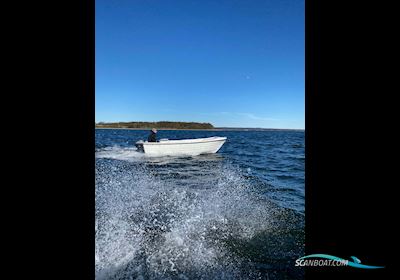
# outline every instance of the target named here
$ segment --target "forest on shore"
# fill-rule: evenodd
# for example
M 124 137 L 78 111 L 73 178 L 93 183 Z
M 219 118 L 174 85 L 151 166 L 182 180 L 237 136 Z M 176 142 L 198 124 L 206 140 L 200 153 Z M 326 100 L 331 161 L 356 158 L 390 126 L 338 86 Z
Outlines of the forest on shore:
M 149 129 L 153 128 L 160 129 L 214 129 L 213 125 L 209 123 L 187 122 L 180 122 L 162 121 L 157 122 L 120 122 L 110 123 L 100 122 L 95 124 L 95 128 L 122 128 L 145 129 Z

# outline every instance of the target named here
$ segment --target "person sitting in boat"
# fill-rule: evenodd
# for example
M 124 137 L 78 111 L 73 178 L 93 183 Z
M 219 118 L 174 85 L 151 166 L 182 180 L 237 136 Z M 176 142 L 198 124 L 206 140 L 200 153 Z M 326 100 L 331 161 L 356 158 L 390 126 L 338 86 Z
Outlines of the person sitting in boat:
M 148 142 L 157 142 L 157 138 L 156 135 L 157 131 L 154 127 L 151 131 L 150 135 L 148 137 Z

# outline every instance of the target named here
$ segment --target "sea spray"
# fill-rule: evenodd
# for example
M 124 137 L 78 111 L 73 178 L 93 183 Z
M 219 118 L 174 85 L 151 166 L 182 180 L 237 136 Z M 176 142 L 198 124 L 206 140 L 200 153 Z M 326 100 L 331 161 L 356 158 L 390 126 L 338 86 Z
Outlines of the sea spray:
M 212 167 L 202 171 L 212 173 L 212 179 L 200 180 L 201 184 L 195 187 L 182 187 L 177 180 L 162 180 L 152 163 L 148 164 L 139 163 L 131 160 L 117 160 L 112 155 L 108 158 L 102 154 L 96 160 L 96 279 L 233 279 L 242 278 L 255 279 L 261 274 L 269 272 L 262 271 L 255 261 L 260 262 L 268 261 L 263 252 L 254 249 L 253 243 L 262 241 L 272 248 L 277 247 L 273 243 L 277 239 L 269 239 L 280 227 L 292 224 L 294 228 L 302 228 L 301 217 L 288 219 L 289 215 L 259 194 L 237 167 L 220 161 L 211 161 Z M 288 252 L 296 251 L 295 247 L 290 247 Z M 295 235 L 296 242 L 302 238 Z M 303 244 L 297 244 L 301 250 Z

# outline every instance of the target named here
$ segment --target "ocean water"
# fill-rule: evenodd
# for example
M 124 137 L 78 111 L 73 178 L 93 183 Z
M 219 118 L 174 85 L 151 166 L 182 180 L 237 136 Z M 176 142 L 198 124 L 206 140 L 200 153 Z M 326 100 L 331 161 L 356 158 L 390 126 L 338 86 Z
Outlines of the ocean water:
M 136 151 L 135 142 L 148 137 L 148 131 L 136 130 L 97 130 L 96 131 L 96 180 L 95 259 L 96 279 L 304 279 L 303 269 L 295 266 L 295 259 L 304 255 L 304 168 L 305 160 L 303 131 L 159 131 L 158 138 L 181 139 L 217 136 L 226 136 L 228 140 L 217 154 L 188 157 L 149 157 Z

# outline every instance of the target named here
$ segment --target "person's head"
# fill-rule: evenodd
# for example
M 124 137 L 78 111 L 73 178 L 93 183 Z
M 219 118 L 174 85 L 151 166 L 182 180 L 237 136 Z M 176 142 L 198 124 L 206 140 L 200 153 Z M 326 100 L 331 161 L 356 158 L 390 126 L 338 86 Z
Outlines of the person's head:
M 154 133 L 157 133 L 157 131 L 154 127 L 151 131 Z

